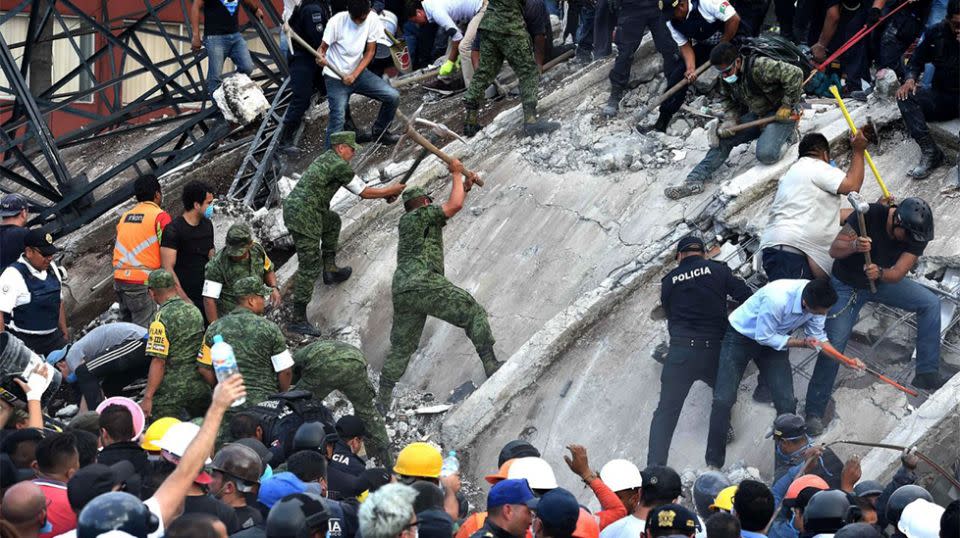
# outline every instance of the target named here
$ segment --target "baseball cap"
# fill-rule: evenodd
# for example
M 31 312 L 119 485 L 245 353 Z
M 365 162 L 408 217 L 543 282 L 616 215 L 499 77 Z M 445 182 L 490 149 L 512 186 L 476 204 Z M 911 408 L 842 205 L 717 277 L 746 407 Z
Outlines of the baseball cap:
M 490 490 L 487 497 L 487 509 L 510 504 L 528 504 L 526 503 L 535 497 L 526 479 L 506 479 L 494 485 Z
M 694 513 L 688 509 L 678 504 L 667 504 L 655 508 L 649 512 L 646 523 L 646 528 L 648 532 L 664 530 L 677 530 L 686 535 L 696 532 L 697 528 L 697 519 Z
M 330 135 L 330 140 L 331 146 L 339 144 L 346 144 L 356 151 L 362 147 L 356 142 L 356 135 L 354 131 L 338 131 Z
M 35 248 L 44 256 L 52 256 L 61 250 L 54 245 L 52 235 L 39 228 L 35 228 L 28 231 L 24 239 L 24 246 Z
M 71 507 L 77 513 L 94 498 L 104 493 L 110 492 L 114 487 L 125 483 L 137 473 L 130 461 L 123 460 L 109 466 L 98 463 L 91 464 L 81 468 L 70 479 L 67 486 L 67 496 Z
M 765 436 L 768 438 L 772 436 L 778 437 L 784 439 L 794 439 L 802 437 L 806 435 L 806 431 L 805 420 L 797 414 L 786 413 L 780 415 L 775 419 L 772 430 Z
M 156 269 L 151 271 L 149 275 L 146 283 L 149 288 L 156 289 L 165 289 L 173 287 L 175 285 L 173 275 L 164 269 Z
M 672 499 L 683 496 L 682 489 L 682 484 L 679 474 L 673 469 L 666 466 L 653 465 L 646 468 L 641 472 L 642 482 L 642 491 L 645 499 L 657 499 L 661 500 Z
M 9 217 L 17 215 L 21 210 L 29 208 L 29 203 L 25 197 L 17 193 L 11 193 L 3 196 L 0 200 L 0 217 Z
M 245 297 L 255 295 L 266 296 L 270 294 L 272 289 L 264 284 L 261 278 L 251 276 L 242 278 L 235 283 L 234 290 L 238 297 Z
M 65 359 L 68 351 L 72 344 L 68 344 L 62 348 L 54 350 L 47 354 L 45 358 L 47 363 L 53 365 L 60 361 Z
M 882 494 L 884 487 L 881 483 L 875 480 L 865 480 L 855 484 L 853 492 L 856 497 L 867 497 Z
M 532 499 L 526 503 L 528 507 L 535 511 L 539 519 L 549 528 L 560 533 L 559 538 L 571 535 L 576 528 L 580 512 L 580 506 L 573 494 L 562 488 L 554 488 L 539 498 Z
M 698 251 L 702 252 L 705 251 L 705 244 L 698 236 L 690 235 L 680 239 L 677 246 L 677 254 L 689 251 Z
M 224 250 L 226 255 L 231 256 L 242 256 L 253 241 L 252 232 L 248 224 L 243 223 L 238 223 L 231 226 L 227 232 Z
M 287 496 L 307 491 L 307 484 L 300 480 L 297 476 L 290 472 L 276 473 L 273 477 L 261 482 L 257 500 L 269 508 L 272 508 L 275 503 Z
M 498 466 L 502 466 L 507 460 L 526 457 L 541 457 L 540 452 L 527 441 L 517 439 L 509 442 L 501 449 L 498 458 Z
M 340 418 L 336 424 L 336 431 L 341 439 L 347 439 L 355 437 L 365 437 L 367 432 L 363 421 L 358 417 L 351 415 L 347 415 Z

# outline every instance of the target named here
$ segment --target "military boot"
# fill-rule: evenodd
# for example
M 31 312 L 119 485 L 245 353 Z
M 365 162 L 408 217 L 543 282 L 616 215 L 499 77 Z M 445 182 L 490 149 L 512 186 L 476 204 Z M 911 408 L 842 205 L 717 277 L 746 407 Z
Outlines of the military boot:
M 538 118 L 535 105 L 533 106 L 524 106 L 524 115 L 523 132 L 524 136 L 533 136 L 552 133 L 561 127 L 561 123 L 542 120 Z
M 919 145 L 921 150 L 921 159 L 917 166 L 910 170 L 907 175 L 915 179 L 924 179 L 930 176 L 933 170 L 942 164 L 944 157 L 943 151 L 939 148 L 930 135 L 925 136 L 916 140 Z
M 393 396 L 393 391 L 394 385 L 381 380 L 379 387 L 379 391 L 375 402 L 375 406 L 378 412 L 385 417 L 389 411 L 391 407 Z
M 480 131 L 479 118 L 479 109 L 476 105 L 468 104 L 466 106 L 466 112 L 463 131 L 464 136 L 469 137 L 473 137 Z
M 613 87 L 606 103 L 602 109 L 603 116 L 610 118 L 615 117 L 619 111 L 619 105 L 625 93 L 623 89 L 618 87 Z
M 286 123 L 282 123 L 280 129 L 281 129 L 277 149 L 284 153 L 297 155 L 301 150 L 294 144 L 294 139 L 297 129 L 297 127 Z
M 306 304 L 298 303 L 293 303 L 293 317 L 286 327 L 287 331 L 295 333 L 319 337 L 322 333 L 308 321 L 306 314 Z
M 322 278 L 325 285 L 329 285 L 338 283 L 348 280 L 352 273 L 352 267 L 346 266 L 341 268 L 337 266 L 335 260 L 336 256 L 335 252 L 322 252 L 323 264 L 323 269 Z
M 484 368 L 485 374 L 488 379 L 501 367 L 503 363 L 497 360 L 492 346 L 478 351 L 478 353 Z

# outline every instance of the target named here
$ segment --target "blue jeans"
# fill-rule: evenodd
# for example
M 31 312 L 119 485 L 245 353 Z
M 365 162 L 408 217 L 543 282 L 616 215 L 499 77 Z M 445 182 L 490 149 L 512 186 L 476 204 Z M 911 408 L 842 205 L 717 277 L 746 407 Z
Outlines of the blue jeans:
M 399 102 L 399 92 L 381 78 L 364 68 L 361 74 L 351 86 L 347 86 L 337 78 L 324 75 L 329 106 L 329 120 L 326 133 L 325 148 L 330 149 L 330 135 L 343 129 L 345 117 L 350 95 L 356 93 L 381 102 L 380 110 L 372 128 L 372 134 L 376 136 L 387 128 L 394 118 Z
M 562 19 L 562 13 L 560 9 L 559 4 L 557 0 L 545 0 L 545 5 L 549 16 L 550 15 L 556 15 L 557 17 Z
M 236 67 L 237 71 L 249 75 L 254 71 L 254 64 L 242 34 L 238 33 L 205 36 L 203 41 L 208 57 L 207 88 L 212 99 L 214 91 L 221 85 L 222 80 L 221 76 L 224 62 L 229 57 Z
M 736 146 L 757 140 L 756 153 L 757 159 L 763 164 L 773 164 L 780 160 L 786 150 L 787 143 L 796 128 L 796 123 L 792 122 L 775 122 L 768 124 L 762 128 L 757 127 L 737 132 L 734 136 L 721 139 L 718 147 L 710 149 L 703 159 L 688 175 L 687 180 L 700 182 L 708 180 L 716 170 L 722 166 L 731 152 Z M 747 113 L 740 118 L 740 123 L 745 123 L 758 118 L 754 113 Z
M 739 386 L 748 363 L 752 360 L 757 365 L 761 377 L 770 389 L 777 415 L 795 412 L 796 404 L 788 349 L 779 351 L 759 343 L 744 336 L 732 328 L 728 328 L 721 346 L 717 378 L 714 390 L 705 460 L 707 464 L 719 467 L 724 466 L 728 430 L 730 425 L 731 410 L 736 402 Z
M 838 295 L 838 300 L 828 313 L 825 325 L 825 331 L 831 344 L 839 351 L 844 351 L 861 309 L 868 302 L 878 303 L 916 313 L 917 321 L 917 356 L 916 373 L 938 372 L 940 362 L 940 302 L 935 294 L 920 284 L 906 278 L 896 283 L 877 283 L 877 292 L 873 293 L 868 289 L 856 289 L 831 276 L 832 284 Z M 818 357 L 807 391 L 805 414 L 809 416 L 822 417 L 832 392 L 839 366 L 838 362 L 822 354 Z

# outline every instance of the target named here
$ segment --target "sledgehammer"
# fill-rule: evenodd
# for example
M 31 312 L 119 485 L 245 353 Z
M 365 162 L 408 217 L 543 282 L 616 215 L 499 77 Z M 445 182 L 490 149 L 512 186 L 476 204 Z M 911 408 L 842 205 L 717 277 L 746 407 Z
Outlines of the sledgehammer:
M 867 237 L 866 225 L 864 216 L 869 210 L 869 203 L 866 202 L 859 193 L 855 191 L 848 193 L 847 197 L 849 202 L 857 214 L 860 231 L 860 237 Z M 866 265 L 871 265 L 872 261 L 870 251 L 864 253 Z M 874 280 L 869 280 L 870 289 L 872 293 L 876 293 L 876 286 Z
M 764 126 L 777 120 L 775 116 L 770 116 L 739 124 L 723 129 L 729 136 L 738 132 L 752 128 Z M 714 148 L 718 147 L 721 139 L 719 135 L 719 119 L 709 121 L 706 127 L 709 147 Z M 794 121 L 798 121 L 801 117 L 797 114 L 790 117 Z

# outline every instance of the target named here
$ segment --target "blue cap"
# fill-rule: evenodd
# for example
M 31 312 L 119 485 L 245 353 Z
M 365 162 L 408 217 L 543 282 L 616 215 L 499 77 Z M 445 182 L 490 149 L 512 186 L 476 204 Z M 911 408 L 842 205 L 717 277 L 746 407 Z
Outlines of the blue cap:
M 487 498 L 487 509 L 510 504 L 524 504 L 535 498 L 526 479 L 507 479 L 499 482 L 492 487 L 489 492 Z
M 576 527 L 580 512 L 580 505 L 572 493 L 562 488 L 556 488 L 549 491 L 538 499 L 534 499 L 526 503 L 530 508 L 536 512 L 538 518 L 549 528 L 557 532 L 562 536 L 572 535 Z
M 47 354 L 46 358 L 46 362 L 51 365 L 55 364 L 61 360 L 64 360 L 69 349 L 70 345 L 69 344 L 60 349 L 56 349 Z
M 269 479 L 261 481 L 258 497 L 259 502 L 270 508 L 281 499 L 291 494 L 302 493 L 307 490 L 307 484 L 300 480 L 297 476 L 290 472 L 284 472 L 275 474 Z

